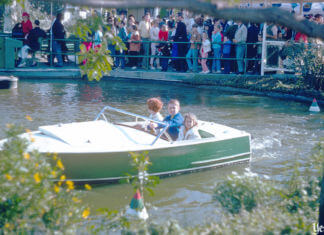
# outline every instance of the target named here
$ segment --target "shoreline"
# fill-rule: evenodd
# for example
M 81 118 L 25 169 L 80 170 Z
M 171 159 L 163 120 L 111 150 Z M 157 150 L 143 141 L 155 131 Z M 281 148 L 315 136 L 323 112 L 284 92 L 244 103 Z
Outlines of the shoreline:
M 102 78 L 103 81 L 109 79 L 114 79 L 118 78 L 145 81 L 145 80 L 158 81 L 162 81 L 171 83 L 175 82 L 190 85 L 207 87 L 225 91 L 232 91 L 247 94 L 270 97 L 272 98 L 294 100 L 294 101 L 311 103 L 314 97 L 317 99 L 318 104 L 324 105 L 324 92 L 320 92 L 312 89 L 302 89 L 297 82 L 298 77 L 290 74 L 278 74 L 261 76 L 259 75 L 251 75 L 247 74 L 243 75 L 229 74 L 205 74 L 185 72 L 187 73 L 151 71 L 153 70 L 132 70 L 128 69 L 122 70 L 110 70 L 110 75 Z M 67 66 L 62 68 L 44 67 L 21 68 L 9 69 L 0 69 L 0 75 L 8 76 L 12 75 L 17 77 L 20 79 L 82 79 L 80 71 L 76 66 Z

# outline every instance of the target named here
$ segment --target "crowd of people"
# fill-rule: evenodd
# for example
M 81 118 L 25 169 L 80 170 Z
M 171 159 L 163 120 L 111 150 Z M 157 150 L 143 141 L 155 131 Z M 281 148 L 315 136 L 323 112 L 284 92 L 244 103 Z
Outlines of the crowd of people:
M 176 14 L 172 14 L 167 18 L 161 18 L 158 14 L 154 19 L 147 11 L 139 23 L 132 14 L 127 16 L 123 11 L 119 16 L 112 14 L 107 17 L 107 24 L 114 36 L 119 36 L 126 45 L 127 50 L 116 50 L 115 45 L 111 44 L 107 47 L 114 59 L 114 67 L 123 69 L 127 66 L 133 69 L 140 68 L 155 70 L 167 71 L 213 73 L 235 73 L 242 74 L 246 72 L 260 73 L 261 44 L 263 29 L 263 24 L 259 24 L 228 21 L 199 15 L 195 16 L 189 12 L 181 11 Z M 309 40 L 306 35 L 278 25 L 270 24 L 265 30 L 267 40 L 282 40 L 308 43 Z M 61 53 L 64 52 L 64 45 L 65 31 L 62 22 L 63 14 L 59 12 L 52 27 L 54 57 L 57 57 L 57 67 L 63 66 L 63 58 Z M 22 22 L 20 26 L 23 37 L 27 38 L 26 45 L 33 51 L 40 47 L 35 42 L 44 35 L 40 31 L 34 32 L 28 14 L 24 13 Z M 269 46 L 267 49 L 269 57 L 267 63 L 278 64 L 278 48 Z M 94 44 L 100 44 L 103 33 L 100 29 L 95 33 Z M 323 25 L 323 15 L 309 16 L 309 19 Z M 34 21 L 35 27 L 39 27 L 39 21 Z
M 132 14 L 127 17 L 123 13 L 118 16 L 109 16 L 108 21 L 113 30 L 126 44 L 128 50 L 121 52 L 112 51 L 112 55 L 115 56 L 115 67 L 123 69 L 128 66 L 134 69 L 140 67 L 146 69 L 167 71 L 213 73 L 235 73 L 242 74 L 246 72 L 256 73 L 260 72 L 261 45 L 263 29 L 263 24 L 259 24 L 228 21 L 220 19 L 212 18 L 201 15 L 195 16 L 187 12 L 180 12 L 167 18 L 161 18 L 159 15 L 153 19 L 148 11 L 146 12 L 141 21 L 137 22 Z M 266 29 L 266 40 L 281 40 L 308 43 L 309 41 L 306 35 L 278 25 L 273 24 L 269 24 Z M 269 56 L 268 60 L 269 64 L 278 64 L 279 51 L 278 48 L 269 46 L 267 50 Z M 309 20 L 314 21 L 319 24 L 323 24 L 323 16 L 319 14 L 312 16 L 307 16 Z

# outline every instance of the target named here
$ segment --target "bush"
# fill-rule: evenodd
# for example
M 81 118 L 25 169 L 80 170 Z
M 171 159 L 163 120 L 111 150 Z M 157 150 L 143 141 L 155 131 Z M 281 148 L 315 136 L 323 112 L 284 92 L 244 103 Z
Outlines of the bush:
M 269 186 L 264 182 L 260 181 L 256 174 L 254 174 L 249 171 L 247 171 L 244 176 L 238 176 L 235 171 L 227 180 L 216 186 L 215 190 L 214 199 L 220 203 L 222 207 L 226 209 L 229 213 L 234 214 L 239 214 L 243 210 L 250 212 L 260 203 L 260 199 L 262 195 L 269 193 Z M 246 180 L 247 177 L 250 180 Z
M 90 216 L 90 210 L 88 206 L 82 202 L 82 191 L 75 190 L 75 184 L 71 181 L 67 180 L 63 173 L 64 167 L 61 161 L 56 154 L 44 155 L 35 150 L 31 151 L 28 148 L 30 141 L 18 135 L 23 132 L 29 133 L 29 139 L 33 142 L 33 137 L 29 129 L 12 125 L 8 125 L 7 136 L 7 141 L 1 146 L 0 157 L 1 161 L 0 168 L 0 234 L 7 233 L 20 233 L 24 234 L 35 233 L 54 233 L 58 234 L 75 233 L 85 230 L 91 231 L 91 233 L 106 232 L 113 230 L 121 231 L 129 226 L 128 220 L 123 216 L 123 212 L 114 211 L 104 208 L 98 209 L 96 214 Z M 85 184 L 84 188 L 91 191 L 91 185 Z M 28 115 L 26 118 L 31 121 L 32 120 Z
M 301 73 L 305 83 L 307 85 L 311 88 L 318 90 L 324 90 L 324 47 L 320 45 L 314 44 L 305 44 L 301 43 L 299 44 L 289 44 L 284 47 L 282 51 L 282 56 L 286 58 L 284 62 L 289 65 L 287 66 L 297 72 Z
M 80 193 L 74 190 L 74 185 L 72 181 L 56 182 L 52 181 L 60 179 L 64 181 L 65 177 L 62 173 L 63 167 L 60 159 L 54 154 L 50 156 L 46 156 L 36 151 L 28 151 L 28 140 L 17 136 L 23 131 L 23 127 L 10 126 L 7 132 L 8 141 L 3 144 L 0 154 L 1 163 L 0 168 L 0 228 L 2 232 L 9 232 L 20 233 L 31 232 L 46 233 L 51 231 L 70 232 L 76 230 L 76 224 L 88 217 L 89 211 L 85 205 L 81 204 Z M 49 164 L 50 157 L 57 164 L 54 167 Z
M 324 144 L 322 143 L 316 147 L 316 150 L 302 169 L 299 165 L 294 165 L 293 174 L 288 175 L 289 181 L 280 183 L 266 179 L 255 174 L 248 173 L 243 176 L 239 176 L 235 173 L 224 182 L 219 183 L 216 187 L 214 198 L 225 210 L 221 223 L 209 225 L 209 229 L 221 233 L 227 233 L 254 234 L 258 233 L 269 234 L 305 234 L 314 232 L 312 227 L 318 220 L 318 214 L 321 178 L 323 174 L 324 152 Z

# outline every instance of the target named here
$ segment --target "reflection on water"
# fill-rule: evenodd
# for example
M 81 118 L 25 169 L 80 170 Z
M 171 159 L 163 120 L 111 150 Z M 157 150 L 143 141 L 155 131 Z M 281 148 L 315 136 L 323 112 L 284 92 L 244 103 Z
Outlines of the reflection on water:
M 319 138 L 324 136 L 324 118 L 323 113 L 313 115 L 309 114 L 307 104 L 263 97 L 244 95 L 220 91 L 206 87 L 193 87 L 186 85 L 159 82 L 116 80 L 97 83 L 88 83 L 72 80 L 50 80 L 23 80 L 19 81 L 18 89 L 10 90 L 0 90 L 0 137 L 4 138 L 4 127 L 6 123 L 21 123 L 34 130 L 41 125 L 89 120 L 94 119 L 103 106 L 109 105 L 139 114 L 148 114 L 145 103 L 148 97 L 159 96 L 165 104 L 171 98 L 178 98 L 181 103 L 181 113 L 193 112 L 202 120 L 213 121 L 252 133 L 252 146 L 253 156 L 251 164 L 231 166 L 201 172 L 163 179 L 155 190 L 156 194 L 155 198 L 145 197 L 151 204 L 149 211 L 152 217 L 158 221 L 164 221 L 170 218 L 178 219 L 183 225 L 192 225 L 204 221 L 217 220 L 217 206 L 212 200 L 213 188 L 216 182 L 221 180 L 233 171 L 243 172 L 245 167 L 249 167 L 253 172 L 270 175 L 275 180 L 284 180 L 287 167 L 297 161 L 306 162 L 312 148 Z M 93 208 L 106 207 L 113 209 L 121 209 L 130 202 L 133 193 L 130 186 L 124 185 L 111 185 L 96 188 L 91 192 L 85 192 L 87 201 L 91 204 Z M 34 121 L 30 123 L 25 120 L 26 113 L 32 116 Z M 112 114 L 108 117 L 115 120 L 121 120 L 116 114 Z M 166 106 L 161 114 L 166 115 Z

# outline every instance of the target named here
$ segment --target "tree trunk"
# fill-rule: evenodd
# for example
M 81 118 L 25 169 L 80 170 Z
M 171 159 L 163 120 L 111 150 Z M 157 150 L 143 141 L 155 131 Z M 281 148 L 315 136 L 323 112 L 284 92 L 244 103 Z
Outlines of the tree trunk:
M 320 202 L 319 215 L 319 219 L 318 224 L 319 222 L 319 228 L 324 228 L 324 173 L 323 174 L 321 185 Z M 318 234 L 324 234 L 324 230 L 324 229 L 320 229 L 323 230 L 323 231 L 318 232 Z

